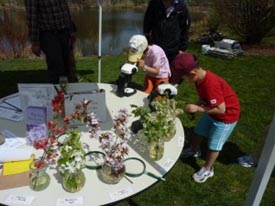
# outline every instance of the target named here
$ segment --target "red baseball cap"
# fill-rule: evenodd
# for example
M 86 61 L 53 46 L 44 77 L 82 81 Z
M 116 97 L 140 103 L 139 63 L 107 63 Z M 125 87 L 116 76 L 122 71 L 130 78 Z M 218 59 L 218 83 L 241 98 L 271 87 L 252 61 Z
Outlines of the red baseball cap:
M 187 74 L 192 70 L 198 67 L 198 62 L 196 58 L 193 54 L 186 52 L 182 52 L 177 55 L 173 61 L 171 67 L 171 71 L 172 75 L 170 79 L 170 82 L 173 84 L 179 84 L 182 80 L 182 76 Z

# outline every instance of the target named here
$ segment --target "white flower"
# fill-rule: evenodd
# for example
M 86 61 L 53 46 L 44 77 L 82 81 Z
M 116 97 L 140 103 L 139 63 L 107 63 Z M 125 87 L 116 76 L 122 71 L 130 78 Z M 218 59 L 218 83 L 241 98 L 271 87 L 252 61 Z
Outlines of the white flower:
M 72 146 L 65 145 L 64 149 L 67 153 L 68 152 L 73 149 Z
M 75 171 L 75 166 L 74 168 L 73 164 L 74 163 L 66 162 L 66 167 L 67 165 L 66 170 L 68 170 L 69 173 L 74 173 Z

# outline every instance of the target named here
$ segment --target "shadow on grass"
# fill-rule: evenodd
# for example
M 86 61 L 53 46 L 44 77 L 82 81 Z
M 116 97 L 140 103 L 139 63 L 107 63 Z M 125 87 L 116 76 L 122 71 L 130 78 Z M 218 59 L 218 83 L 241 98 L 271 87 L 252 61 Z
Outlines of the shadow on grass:
M 1 97 L 9 95 L 18 91 L 17 86 L 18 83 L 47 83 L 47 71 L 45 70 L 22 70 L 20 71 L 4 71 L 0 72 L 0 80 L 1 84 L 0 91 L 0 95 Z M 93 71 L 80 70 L 78 73 L 81 76 L 87 76 L 94 73 Z
M 230 140 L 224 144 L 223 148 L 218 157 L 216 161 L 226 165 L 233 164 L 237 163 L 237 158 L 245 154 L 239 148 L 235 143 L 230 142 Z M 181 158 L 181 161 L 186 164 L 190 165 L 195 171 L 199 170 L 201 166 L 198 165 L 196 158 L 191 157 L 186 159 Z M 185 144 L 184 148 L 188 148 L 190 146 L 194 128 L 190 128 L 184 128 L 185 132 Z M 199 158 L 205 161 L 206 159 L 206 153 L 208 148 L 206 139 L 203 139 L 203 140 L 200 147 L 201 148 L 202 156 Z
M 190 147 L 192 135 L 193 135 L 193 129 L 195 128 L 191 127 L 184 127 L 185 139 L 184 149 Z M 188 158 L 181 158 L 182 163 L 187 164 L 195 170 L 193 171 L 196 171 L 200 169 L 200 167 L 198 163 L 197 162 L 196 158 L 192 157 Z
M 237 158 L 245 154 L 246 153 L 242 152 L 236 144 L 229 141 L 227 141 L 224 145 L 222 151 L 221 151 L 219 156 L 216 160 L 222 163 L 227 165 L 232 164 L 238 163 L 237 162 Z

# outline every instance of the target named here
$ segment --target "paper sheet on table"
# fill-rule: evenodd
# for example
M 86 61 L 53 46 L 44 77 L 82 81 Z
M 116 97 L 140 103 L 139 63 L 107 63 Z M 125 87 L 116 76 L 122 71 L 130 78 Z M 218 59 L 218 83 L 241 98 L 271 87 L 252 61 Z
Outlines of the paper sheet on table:
M 23 112 L 19 112 L 14 110 L 9 109 L 0 107 L 0 118 L 6 119 L 14 121 L 22 121 L 24 117 L 23 114 Z
M 34 157 L 32 157 L 26 160 L 16 161 L 10 162 L 6 162 L 3 164 L 2 175 L 5 176 L 12 175 L 20 173 L 29 171 L 30 167 L 30 163 L 34 160 Z
M 5 105 L 10 105 L 12 109 L 13 108 L 16 108 L 20 110 L 22 110 L 20 97 L 19 94 L 16 94 L 16 95 L 5 97 L 7 98 L 4 98 L 3 102 L 7 104 Z
M 13 147 L 13 149 L 18 148 L 21 146 L 26 145 L 26 138 L 24 137 L 18 137 L 13 133 L 10 131 L 6 129 L 5 129 L 1 131 L 0 132 L 5 138 L 5 142 L 1 145 L 0 146 L 0 150 L 12 149 Z
M 13 96 L 9 96 L 5 98 L 4 97 L 0 103 L 0 117 L 6 119 L 14 121 L 22 121 L 23 119 L 23 113 L 21 108 L 21 104 L 19 95 L 15 95 Z
M 17 161 L 30 159 L 31 155 L 32 155 L 32 151 L 29 149 L 0 149 L 0 162 L 4 162 Z

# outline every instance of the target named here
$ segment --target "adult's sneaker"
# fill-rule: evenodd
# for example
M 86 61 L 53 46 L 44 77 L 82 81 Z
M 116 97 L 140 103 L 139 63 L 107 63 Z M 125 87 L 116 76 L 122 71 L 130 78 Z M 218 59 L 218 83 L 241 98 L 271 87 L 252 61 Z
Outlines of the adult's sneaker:
M 197 157 L 200 157 L 201 156 L 201 152 L 200 150 L 196 151 L 193 151 L 191 147 L 190 147 L 183 149 L 181 153 L 181 158 Z
M 202 183 L 206 181 L 208 178 L 213 177 L 214 173 L 214 169 L 212 166 L 211 170 L 208 170 L 204 167 L 202 167 L 198 172 L 194 173 L 192 177 L 193 177 L 194 181 L 199 182 L 197 183 Z

